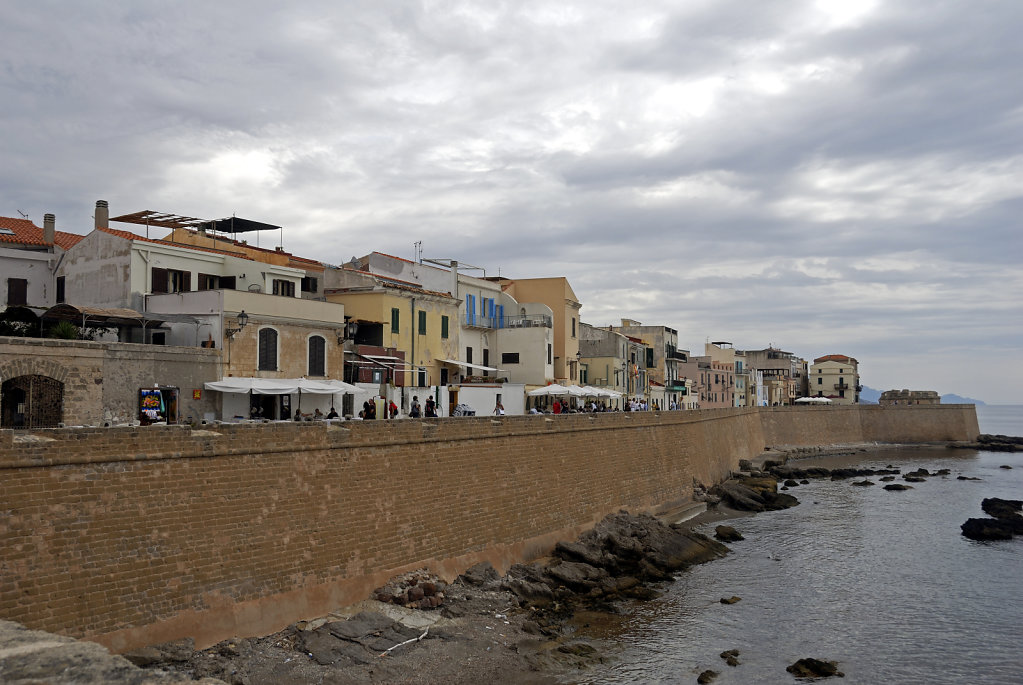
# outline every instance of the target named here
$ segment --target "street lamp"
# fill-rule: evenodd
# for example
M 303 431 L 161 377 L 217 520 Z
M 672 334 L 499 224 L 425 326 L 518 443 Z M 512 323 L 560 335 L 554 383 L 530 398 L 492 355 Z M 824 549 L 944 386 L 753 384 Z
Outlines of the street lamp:
M 225 328 L 225 335 L 230 339 L 248 324 L 249 315 L 243 310 L 237 315 L 237 320 L 238 328 Z

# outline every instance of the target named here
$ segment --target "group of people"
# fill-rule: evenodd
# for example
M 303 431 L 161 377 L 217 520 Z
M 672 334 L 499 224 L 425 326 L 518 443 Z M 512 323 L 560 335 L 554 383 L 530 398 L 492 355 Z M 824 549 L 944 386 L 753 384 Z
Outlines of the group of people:
M 319 408 L 315 408 L 314 412 L 310 413 L 304 413 L 297 409 L 294 416 L 294 421 L 304 421 L 321 420 L 338 419 L 339 415 L 334 407 L 331 405 L 329 412 L 325 415 Z
M 587 402 L 580 403 L 573 407 L 568 400 L 555 399 L 550 409 L 534 405 L 528 413 L 532 414 L 550 413 L 555 414 L 586 412 L 591 413 L 614 412 L 622 411 L 629 412 L 652 410 L 657 411 L 661 409 L 656 399 L 651 404 L 641 398 L 631 398 L 622 403 L 622 407 L 614 406 L 609 407 L 605 401 L 598 402 L 594 400 Z M 680 408 L 678 404 L 672 403 L 671 410 Z
M 438 415 L 436 403 L 432 397 L 428 397 L 424 407 L 419 404 L 418 396 L 413 396 L 409 412 L 409 418 L 436 418 Z

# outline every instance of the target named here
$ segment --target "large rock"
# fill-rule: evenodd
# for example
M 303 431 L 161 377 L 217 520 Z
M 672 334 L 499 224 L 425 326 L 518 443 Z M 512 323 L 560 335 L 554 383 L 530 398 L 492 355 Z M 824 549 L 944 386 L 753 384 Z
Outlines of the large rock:
M 786 671 L 793 674 L 796 678 L 816 678 L 836 676 L 844 678 L 844 674 L 838 670 L 836 662 L 819 660 L 814 658 L 803 658 L 786 668 Z
M 1003 540 L 1012 539 L 1014 532 L 1012 526 L 998 519 L 990 518 L 971 518 L 961 525 L 962 535 L 970 539 L 977 540 Z
M 777 492 L 777 481 L 773 478 L 745 478 L 740 480 L 730 480 L 717 485 L 712 492 L 720 496 L 724 503 L 734 509 L 756 512 L 785 509 L 798 504 L 798 500 L 790 495 Z
M 715 538 L 725 542 L 731 542 L 740 541 L 745 539 L 734 527 L 725 525 L 718 525 L 715 529 Z

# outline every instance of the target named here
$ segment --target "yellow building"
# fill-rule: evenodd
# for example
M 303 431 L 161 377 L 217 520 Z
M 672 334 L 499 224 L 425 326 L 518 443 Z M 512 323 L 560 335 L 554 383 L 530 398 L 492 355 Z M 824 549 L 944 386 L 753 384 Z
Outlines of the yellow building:
M 358 347 L 392 348 L 402 353 L 402 361 L 381 359 L 382 368 L 391 368 L 395 385 L 420 387 L 449 384 L 457 379 L 458 367 L 443 360 L 458 359 L 459 341 L 459 301 L 448 294 L 424 289 L 416 284 L 352 269 L 328 269 L 326 273 L 327 287 L 323 291 L 327 301 L 344 304 L 346 319 L 357 324 L 351 353 L 359 355 Z M 377 356 L 362 354 L 363 358 Z
M 498 279 L 504 291 L 519 302 L 536 302 L 546 304 L 553 312 L 553 345 L 552 356 L 556 383 L 579 385 L 579 333 L 581 324 L 580 317 L 581 304 L 565 277 L 546 278 L 518 279 Z
M 860 385 L 857 359 L 843 355 L 834 354 L 821 357 L 815 359 L 809 373 L 809 396 L 830 398 L 833 404 L 856 404 L 859 400 Z

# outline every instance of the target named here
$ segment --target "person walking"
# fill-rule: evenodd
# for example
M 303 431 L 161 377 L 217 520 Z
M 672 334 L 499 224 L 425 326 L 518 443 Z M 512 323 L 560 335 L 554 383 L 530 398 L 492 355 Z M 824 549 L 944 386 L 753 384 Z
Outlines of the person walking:
M 422 410 L 417 396 L 413 396 L 412 402 L 410 407 L 409 416 L 412 418 L 421 418 Z
M 505 415 L 505 410 L 501 402 L 497 399 L 495 408 L 493 413 L 496 415 L 501 416 Z

